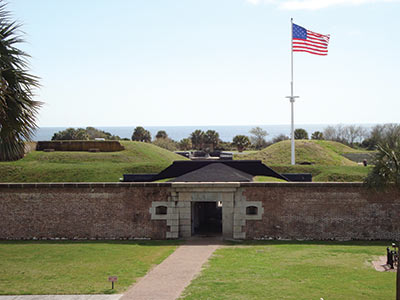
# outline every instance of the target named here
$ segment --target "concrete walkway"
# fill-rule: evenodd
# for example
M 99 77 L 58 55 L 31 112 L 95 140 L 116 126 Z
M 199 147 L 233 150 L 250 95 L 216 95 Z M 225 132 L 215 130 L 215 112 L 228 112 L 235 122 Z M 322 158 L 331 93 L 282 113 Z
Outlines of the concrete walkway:
M 161 263 L 152 270 L 144 277 L 131 287 L 123 296 L 120 300 L 174 300 L 178 298 L 186 287 L 191 281 L 201 270 L 203 265 L 217 248 L 222 244 L 221 239 L 195 238 L 187 241 L 185 245 L 180 246 L 177 250 Z

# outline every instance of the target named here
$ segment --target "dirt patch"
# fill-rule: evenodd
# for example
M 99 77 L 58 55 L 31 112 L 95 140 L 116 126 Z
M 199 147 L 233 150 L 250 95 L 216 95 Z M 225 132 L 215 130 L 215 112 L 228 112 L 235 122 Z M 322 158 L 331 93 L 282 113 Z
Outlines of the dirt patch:
M 390 268 L 390 267 L 386 262 L 387 257 L 385 256 L 378 256 L 376 260 L 372 261 L 372 263 L 376 271 L 383 272 L 395 272 L 397 271 L 397 267 L 396 267 L 393 269 Z

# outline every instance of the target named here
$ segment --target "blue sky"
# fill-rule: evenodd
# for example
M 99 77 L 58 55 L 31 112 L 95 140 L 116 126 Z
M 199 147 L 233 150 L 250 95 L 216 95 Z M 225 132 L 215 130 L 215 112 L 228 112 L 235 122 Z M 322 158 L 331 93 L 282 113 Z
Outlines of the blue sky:
M 285 97 L 290 94 L 290 18 L 294 17 L 294 22 L 308 29 L 331 36 L 328 57 L 321 57 L 304 53 L 294 53 L 295 94 L 300 96 L 295 105 L 295 121 L 299 124 L 352 123 L 376 123 L 399 122 L 400 98 L 398 91 L 400 63 L 399 19 L 400 1 L 380 0 L 196 0 L 116 0 L 112 1 L 94 0 L 10 0 L 8 7 L 14 18 L 22 23 L 26 41 L 21 47 L 32 56 L 31 67 L 32 73 L 41 77 L 42 88 L 37 91 L 37 99 L 45 102 L 38 118 L 39 126 L 137 126 L 290 124 L 290 103 Z

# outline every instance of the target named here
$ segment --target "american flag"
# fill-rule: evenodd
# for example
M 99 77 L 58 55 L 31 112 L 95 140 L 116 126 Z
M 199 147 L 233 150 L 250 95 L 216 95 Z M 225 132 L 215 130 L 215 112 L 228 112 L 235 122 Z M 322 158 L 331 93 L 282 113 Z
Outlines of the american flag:
M 328 46 L 330 35 L 325 35 L 310 31 L 298 25 L 294 24 L 292 29 L 293 33 L 293 37 L 292 44 L 293 52 L 307 52 L 313 54 L 320 55 L 324 55 L 324 56 L 328 54 Z

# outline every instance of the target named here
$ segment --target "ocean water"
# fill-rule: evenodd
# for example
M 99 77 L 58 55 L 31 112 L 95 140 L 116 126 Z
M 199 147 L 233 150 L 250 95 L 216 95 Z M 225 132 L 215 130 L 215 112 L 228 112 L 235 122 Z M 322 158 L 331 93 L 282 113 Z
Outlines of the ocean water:
M 144 127 L 151 132 L 153 139 L 159 130 L 165 130 L 170 138 L 177 141 L 189 137 L 194 130 L 199 129 L 204 131 L 211 130 L 218 131 L 221 141 L 231 142 L 234 136 L 239 135 L 250 135 L 249 131 L 257 125 L 240 125 L 236 126 L 150 126 Z M 260 127 L 267 131 L 268 135 L 265 139 L 270 140 L 280 134 L 284 134 L 290 137 L 290 124 L 285 125 L 258 125 Z M 68 127 L 41 127 L 37 130 L 33 140 L 36 141 L 40 141 L 51 140 L 54 133 L 65 129 Z M 130 139 L 134 130 L 135 126 L 127 127 L 95 127 L 99 129 L 121 137 Z M 323 131 L 325 127 L 337 124 L 297 124 L 294 128 L 303 128 L 309 133 L 309 137 L 315 131 Z M 369 129 L 375 124 L 362 124 L 363 127 Z

